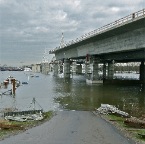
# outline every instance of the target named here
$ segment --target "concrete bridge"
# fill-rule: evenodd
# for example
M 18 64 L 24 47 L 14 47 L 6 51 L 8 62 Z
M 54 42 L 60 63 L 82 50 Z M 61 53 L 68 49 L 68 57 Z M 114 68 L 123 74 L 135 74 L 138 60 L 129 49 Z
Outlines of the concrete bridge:
M 69 60 L 72 59 L 85 59 L 86 61 L 86 71 L 88 74 L 87 70 L 87 66 L 88 68 L 91 62 L 93 65 L 93 71 L 91 77 L 89 77 L 89 79 L 94 80 L 98 80 L 98 66 L 99 62 L 104 64 L 103 75 L 104 79 L 112 79 L 113 77 L 114 63 L 123 62 L 141 62 L 140 69 L 140 79 L 142 83 L 145 83 L 145 64 L 144 66 L 145 58 L 145 9 L 144 9 L 137 12 L 131 14 L 112 23 L 106 25 L 100 28 L 83 35 L 82 37 L 78 38 L 75 40 L 73 40 L 68 43 L 64 45 L 54 49 L 49 52 L 51 54 L 55 54 L 56 60 L 60 60 L 64 59 L 64 73 L 66 73 L 66 77 L 70 76 L 69 75 Z M 106 77 L 106 64 L 108 67 L 108 74 Z

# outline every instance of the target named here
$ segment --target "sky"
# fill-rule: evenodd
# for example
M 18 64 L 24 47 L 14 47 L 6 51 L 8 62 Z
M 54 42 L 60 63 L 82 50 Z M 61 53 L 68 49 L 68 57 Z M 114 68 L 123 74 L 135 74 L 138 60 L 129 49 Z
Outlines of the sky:
M 60 46 L 61 37 L 63 33 L 65 43 L 75 39 L 89 32 L 112 22 L 116 20 L 126 16 L 134 12 L 141 10 L 145 8 L 145 4 L 144 0 L 119 0 L 121 1 L 113 0 L 108 0 L 104 1 L 100 0 L 0 0 L 0 65 L 16 66 L 23 65 L 39 63 L 43 61 L 44 57 L 50 61 L 53 55 L 48 54 L 49 50 L 52 50 Z

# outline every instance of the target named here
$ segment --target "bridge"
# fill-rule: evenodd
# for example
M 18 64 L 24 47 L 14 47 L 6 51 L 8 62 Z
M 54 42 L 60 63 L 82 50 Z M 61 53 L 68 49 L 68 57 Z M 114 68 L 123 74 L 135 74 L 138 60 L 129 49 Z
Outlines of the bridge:
M 114 63 L 121 62 L 141 62 L 140 69 L 140 79 L 144 84 L 145 82 L 145 68 L 144 64 L 145 60 L 145 9 L 139 11 L 122 18 L 95 30 L 81 36 L 81 37 L 71 41 L 64 45 L 56 48 L 53 50 L 49 51 L 50 54 L 55 54 L 56 60 L 60 60 L 64 59 L 64 60 L 66 67 L 66 73 L 68 73 L 69 69 L 68 67 L 70 58 L 71 59 L 84 59 L 86 60 L 86 64 L 89 65 L 92 61 L 93 65 L 93 74 L 92 79 L 97 80 L 98 78 L 98 66 L 96 66 L 100 63 L 104 63 L 104 78 L 106 78 L 106 63 L 108 66 L 108 74 L 107 78 L 110 79 L 113 77 L 113 67 Z

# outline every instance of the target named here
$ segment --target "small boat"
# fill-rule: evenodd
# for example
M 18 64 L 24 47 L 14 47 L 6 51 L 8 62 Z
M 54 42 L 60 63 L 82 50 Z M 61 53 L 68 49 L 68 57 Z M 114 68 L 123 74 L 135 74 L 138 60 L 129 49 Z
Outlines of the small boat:
M 26 67 L 25 69 L 24 67 L 24 71 L 27 72 L 32 72 L 32 70 L 31 69 Z
M 24 122 L 27 121 L 27 118 L 25 118 L 17 116 L 5 116 L 6 121 L 7 120 L 14 121 Z
M 22 84 L 28 84 L 28 82 L 22 82 Z
M 44 118 L 41 112 L 38 114 L 30 114 L 23 116 L 25 115 L 13 116 L 8 115 L 10 116 L 5 116 L 5 118 L 6 120 L 15 121 L 23 122 L 28 121 L 39 121 L 43 119 Z
M 33 106 L 33 110 L 23 111 L 6 112 L 4 113 L 4 117 L 6 120 L 15 121 L 23 122 L 28 121 L 40 121 L 44 118 L 43 115 L 43 110 L 42 108 L 38 103 L 35 99 L 34 97 L 31 103 Z M 37 103 L 39 107 L 41 107 L 41 108 L 40 110 L 36 110 L 35 108 L 35 104 Z

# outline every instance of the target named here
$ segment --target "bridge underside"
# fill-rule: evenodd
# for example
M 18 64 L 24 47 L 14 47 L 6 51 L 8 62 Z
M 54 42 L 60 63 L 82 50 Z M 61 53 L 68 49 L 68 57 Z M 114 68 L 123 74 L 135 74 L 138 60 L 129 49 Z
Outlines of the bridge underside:
M 139 49 L 141 50 L 128 51 L 116 53 L 115 52 L 113 53 L 101 54 L 95 55 L 91 55 L 91 57 L 99 58 L 100 60 L 100 62 L 108 62 L 113 60 L 117 63 L 121 63 L 132 62 L 140 62 L 144 61 L 145 63 L 145 49 Z M 80 59 L 82 59 L 82 62 L 85 58 L 86 60 L 86 56 L 81 56 L 83 57 L 72 57 L 71 59 L 79 60 L 81 63 Z
M 99 58 L 103 61 L 107 61 L 114 60 L 116 62 L 123 62 L 121 63 L 128 62 L 138 62 L 145 61 L 145 49 L 141 49 L 139 50 L 129 51 L 117 53 L 111 53 L 99 55 L 98 56 L 96 54 L 97 58 L 99 56 Z

